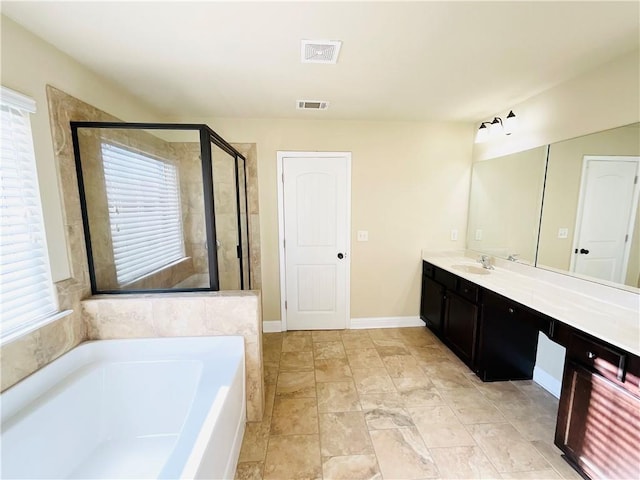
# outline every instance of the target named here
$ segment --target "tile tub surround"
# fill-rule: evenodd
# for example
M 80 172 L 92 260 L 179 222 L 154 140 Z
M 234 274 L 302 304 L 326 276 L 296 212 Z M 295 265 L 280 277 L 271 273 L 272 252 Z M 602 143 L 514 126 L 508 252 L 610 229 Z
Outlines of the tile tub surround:
M 91 296 L 87 259 L 71 136 L 69 121 L 120 121 L 119 119 L 48 84 L 46 88 L 57 175 L 57 182 L 60 188 L 63 217 L 65 227 L 67 248 L 70 264 L 71 278 L 54 283 L 60 310 L 73 310 L 71 314 L 0 347 L 0 391 L 5 390 L 62 355 L 89 338 L 86 324 L 82 316 L 81 300 Z M 231 144 L 246 157 L 249 215 L 251 277 L 253 289 L 261 289 L 260 225 L 258 200 L 257 152 L 255 143 Z
M 450 478 L 534 478 L 539 479 L 582 478 L 560 458 L 561 452 L 552 444 L 558 403 L 553 396 L 531 381 L 483 383 L 425 327 L 393 329 L 270 333 L 263 336 L 266 383 L 265 415 L 262 422 L 248 422 L 235 479 L 338 479 L 359 480 Z
M 248 421 L 259 421 L 263 418 L 264 408 L 264 377 L 263 368 L 261 302 L 260 293 L 256 291 L 241 291 L 239 292 L 198 292 L 172 293 L 160 295 L 149 294 L 129 295 L 97 295 L 82 301 L 82 313 L 87 323 L 88 340 L 162 337 L 240 335 L 244 336 L 246 379 L 247 417 Z
M 496 268 L 486 275 L 480 275 L 453 268 L 454 265 L 479 265 L 476 261 L 480 254 L 470 251 L 466 257 L 464 252 L 422 252 L 423 260 L 487 289 L 504 296 L 602 340 L 636 355 L 640 355 L 640 298 L 637 293 L 602 285 L 592 282 L 511 262 L 496 260 Z

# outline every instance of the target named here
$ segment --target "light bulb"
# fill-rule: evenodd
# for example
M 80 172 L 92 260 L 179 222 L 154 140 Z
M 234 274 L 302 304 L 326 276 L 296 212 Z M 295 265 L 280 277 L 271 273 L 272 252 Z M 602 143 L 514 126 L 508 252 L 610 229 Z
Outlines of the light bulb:
M 517 120 L 515 114 L 511 110 L 508 115 L 506 117 L 504 123 L 504 133 L 507 135 L 511 135 L 516 128 L 517 124 Z
M 489 127 L 490 135 L 492 138 L 496 138 L 503 130 L 502 122 L 501 121 L 498 117 L 494 117 L 494 118 Z
M 489 130 L 485 124 L 484 122 L 483 122 L 478 129 L 475 141 L 475 143 L 483 143 L 487 141 L 489 137 Z

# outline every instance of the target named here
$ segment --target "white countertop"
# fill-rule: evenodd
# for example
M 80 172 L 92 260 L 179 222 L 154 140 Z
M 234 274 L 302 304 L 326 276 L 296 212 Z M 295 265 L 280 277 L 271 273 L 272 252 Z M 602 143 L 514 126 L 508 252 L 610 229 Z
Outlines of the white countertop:
M 561 279 L 556 283 L 550 278 L 542 279 L 526 274 L 527 267 L 516 272 L 498 265 L 487 274 L 470 273 L 452 267 L 456 265 L 466 265 L 480 267 L 479 263 L 462 252 L 423 252 L 423 260 L 487 289 L 497 293 L 564 323 L 636 355 L 640 356 L 640 297 L 635 294 L 639 302 L 631 302 L 631 308 L 607 301 L 606 290 L 601 296 L 588 295 L 576 288 L 570 288 L 562 284 Z M 608 289 L 612 287 L 602 287 Z

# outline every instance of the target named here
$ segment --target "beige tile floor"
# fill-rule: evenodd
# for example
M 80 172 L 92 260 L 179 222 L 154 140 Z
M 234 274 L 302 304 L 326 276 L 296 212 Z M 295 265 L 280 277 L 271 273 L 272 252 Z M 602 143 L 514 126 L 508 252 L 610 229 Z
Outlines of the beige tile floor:
M 395 329 L 293 332 L 264 335 L 266 402 L 265 418 L 262 422 L 248 423 L 236 474 L 236 479 L 386 479 L 538 479 L 581 478 L 560 458 L 560 451 L 552 444 L 558 401 L 532 381 L 483 383 L 426 328 L 400 328 Z

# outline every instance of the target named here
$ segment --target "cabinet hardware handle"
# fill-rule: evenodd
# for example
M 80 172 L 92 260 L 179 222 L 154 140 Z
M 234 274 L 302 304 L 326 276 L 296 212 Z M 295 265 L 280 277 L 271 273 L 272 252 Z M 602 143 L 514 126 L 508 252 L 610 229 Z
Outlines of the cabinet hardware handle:
M 587 357 L 590 359 L 595 359 L 597 355 L 595 353 L 591 352 L 587 352 Z
M 509 313 L 512 314 L 513 314 L 515 310 L 513 308 L 509 307 L 508 310 Z

